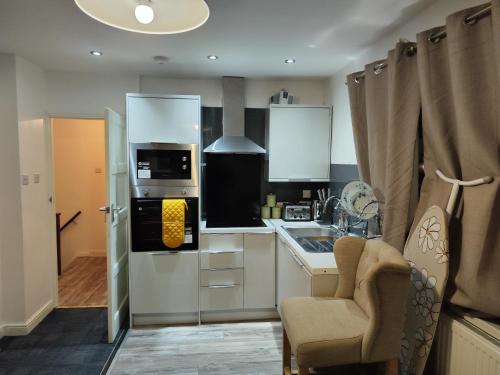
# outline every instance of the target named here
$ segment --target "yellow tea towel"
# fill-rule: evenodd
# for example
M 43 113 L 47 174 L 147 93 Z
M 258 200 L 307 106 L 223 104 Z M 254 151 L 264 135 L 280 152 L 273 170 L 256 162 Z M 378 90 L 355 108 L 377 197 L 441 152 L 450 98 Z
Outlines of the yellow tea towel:
M 185 199 L 164 199 L 162 202 L 162 240 L 165 245 L 170 248 L 176 248 L 180 246 L 184 243 L 185 211 L 187 207 Z

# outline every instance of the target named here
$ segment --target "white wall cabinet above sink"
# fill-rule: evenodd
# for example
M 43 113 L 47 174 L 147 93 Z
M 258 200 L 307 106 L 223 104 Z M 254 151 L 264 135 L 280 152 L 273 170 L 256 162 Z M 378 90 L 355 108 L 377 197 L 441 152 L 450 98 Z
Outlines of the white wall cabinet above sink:
M 330 180 L 331 130 L 331 106 L 283 105 L 271 105 L 268 129 L 267 145 L 269 162 L 268 178 L 269 182 L 304 181 L 314 181 L 321 182 Z

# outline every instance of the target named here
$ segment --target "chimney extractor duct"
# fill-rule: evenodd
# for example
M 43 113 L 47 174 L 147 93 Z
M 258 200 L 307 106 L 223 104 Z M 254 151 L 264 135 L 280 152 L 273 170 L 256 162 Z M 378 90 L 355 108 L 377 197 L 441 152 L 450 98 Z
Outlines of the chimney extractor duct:
M 263 154 L 267 151 L 245 136 L 244 118 L 245 100 L 245 83 L 244 78 L 234 77 L 223 77 L 222 81 L 223 95 L 223 136 L 204 149 L 205 153 L 233 154 Z

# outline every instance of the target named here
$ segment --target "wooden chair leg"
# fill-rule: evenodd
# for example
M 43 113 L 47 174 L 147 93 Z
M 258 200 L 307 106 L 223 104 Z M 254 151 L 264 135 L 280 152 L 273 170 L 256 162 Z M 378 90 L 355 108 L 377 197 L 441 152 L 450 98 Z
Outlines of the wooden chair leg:
M 309 375 L 309 368 L 301 367 L 299 367 L 298 374 L 299 375 Z
M 397 359 L 392 359 L 385 362 L 385 374 L 388 375 L 398 375 L 399 360 Z
M 283 351 L 282 355 L 283 369 L 283 374 L 286 375 L 291 375 L 291 350 L 290 343 L 285 330 L 283 326 Z

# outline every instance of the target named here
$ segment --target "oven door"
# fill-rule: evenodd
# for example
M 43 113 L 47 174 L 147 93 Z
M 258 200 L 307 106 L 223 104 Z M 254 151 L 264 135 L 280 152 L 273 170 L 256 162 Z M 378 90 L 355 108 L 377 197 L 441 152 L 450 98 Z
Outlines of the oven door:
M 174 249 L 165 246 L 162 240 L 162 200 L 170 198 L 131 198 L 131 240 L 132 244 L 131 248 L 133 252 L 172 251 L 198 250 L 199 237 L 198 202 L 198 198 L 185 198 L 187 205 L 187 209 L 185 213 L 185 229 L 184 227 L 185 239 L 184 244 Z
M 130 174 L 130 182 L 132 186 L 165 186 L 188 187 L 198 186 L 198 146 L 194 144 L 147 143 L 131 143 L 129 152 Z

